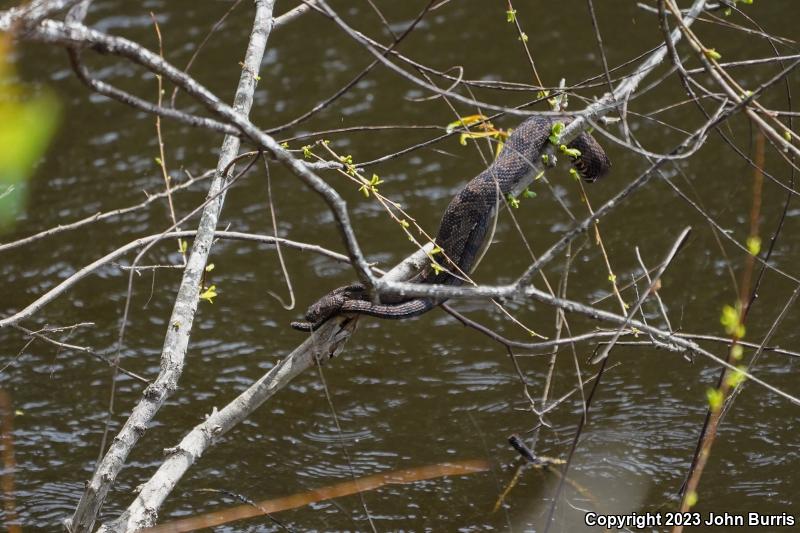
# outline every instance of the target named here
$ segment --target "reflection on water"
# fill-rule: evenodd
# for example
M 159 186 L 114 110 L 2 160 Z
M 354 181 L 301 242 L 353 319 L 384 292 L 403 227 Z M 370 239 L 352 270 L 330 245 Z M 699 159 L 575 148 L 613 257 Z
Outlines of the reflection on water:
M 338 434 L 317 372 L 307 372 L 269 402 L 192 468 L 161 513 L 163 521 L 222 507 L 224 498 L 195 489 L 229 490 L 253 498 L 286 496 L 349 479 L 421 465 L 483 457 L 492 467 L 485 473 L 379 488 L 363 496 L 379 530 L 527 529 L 541 523 L 559 478 L 552 472 L 532 470 L 523 475 L 499 512 L 489 511 L 515 473 L 518 459 L 505 439 L 537 426 L 506 350 L 437 310 L 423 317 L 397 323 L 365 319 L 344 352 L 323 371 L 343 432 Z M 267 292 L 285 292 L 274 249 L 249 243 L 221 242 L 214 247 L 210 277 L 220 296 L 200 306 L 180 387 L 133 454 L 102 512 L 108 520 L 129 504 L 135 487 L 149 477 L 163 453 L 208 413 L 231 400 L 305 338 L 287 327 L 316 296 L 353 278 L 346 267 L 306 253 L 284 252 L 297 290 L 298 308 L 287 312 Z M 615 511 L 673 509 L 705 411 L 705 391 L 717 373 L 704 359 L 689 363 L 677 354 L 627 346 L 613 352 L 620 365 L 604 377 L 569 475 L 572 481 L 556 514 L 563 531 L 578 529 L 585 509 Z M 29 344 L 17 330 L 0 330 L 0 383 L 14 402 L 17 506 L 25 525 L 50 528 L 73 509 L 96 460 L 107 408 L 110 370 L 95 359 L 36 341 Z M 32 182 L 29 214 L 3 242 L 102 211 L 133 205 L 162 189 L 153 119 L 105 99 L 89 96 L 65 69 L 63 53 L 30 46 L 19 65 L 27 79 L 46 81 L 63 99 L 65 124 Z M 696 226 L 692 241 L 665 276 L 662 297 L 677 328 L 719 334 L 719 308 L 734 299 L 726 265 L 740 266 L 740 255 L 721 258 L 710 231 L 689 207 L 657 182 L 601 224 L 604 242 L 621 281 L 639 270 L 632 248 L 637 244 L 652 267 L 685 224 Z M 773 395 L 749 385 L 724 424 L 700 490 L 703 509 L 783 512 L 798 504 L 800 453 L 796 411 Z M 284 123 L 337 90 L 371 59 L 323 18 L 309 14 L 271 36 L 252 119 L 266 127 Z M 529 67 L 505 21 L 505 3 L 448 2 L 400 47 L 404 53 L 441 69 L 463 64 L 466 77 L 530 83 Z M 86 264 L 130 240 L 169 226 L 167 204 L 158 201 L 148 208 L 0 254 L 4 317 Z M 482 168 L 479 156 L 452 139 L 370 168 L 384 179 L 381 191 L 402 204 L 431 232 L 454 191 Z M 334 106 L 285 135 L 367 124 L 448 124 L 453 112 L 439 100 L 412 102 L 407 96 L 427 96 L 380 67 Z M 148 10 L 158 12 L 168 57 L 180 66 L 228 4 L 160 0 L 140 5 L 110 0 L 93 5 L 92 23 L 155 47 Z M 92 321 L 95 326 L 64 332 L 59 338 L 113 357 L 128 275 L 113 265 L 101 269 L 25 325 L 32 328 Z M 598 72 L 595 43 L 582 3 L 574 14 L 517 5 L 542 77 L 550 83 L 581 80 Z M 156 374 L 164 331 L 181 273 L 162 268 L 136 277 L 122 365 L 149 378 Z M 707 209 L 738 236 L 748 224 L 742 214 L 751 173 L 715 138 L 694 159 L 681 164 Z M 280 235 L 342 250 L 328 211 L 284 170 L 272 165 Z M 244 2 L 207 46 L 192 72 L 220 95 L 232 95 L 252 9 Z M 627 2 L 596 3 L 611 65 L 624 62 L 660 40 L 655 18 Z M 323 176 L 346 194 L 357 231 L 371 259 L 389 266 L 412 250 L 401 232 L 367 200 L 332 173 Z M 164 122 L 167 160 L 176 183 L 214 166 L 220 137 Z M 270 232 L 264 177 L 254 172 L 229 192 L 221 224 L 240 231 Z M 368 529 L 358 496 L 279 513 L 281 521 L 299 530 Z M 329 135 L 336 150 L 364 162 L 440 134 L 430 130 L 382 130 Z M 545 249 L 572 221 L 544 186 L 514 214 L 537 253 Z M 476 275 L 480 281 L 510 280 L 529 263 L 508 217 L 501 219 L 496 244 Z M 575 252 L 567 296 L 584 301 L 607 295 L 607 275 L 597 249 L 590 244 Z M 545 417 L 536 452 L 557 458 L 566 456 L 581 409 L 577 394 Z M 613 174 L 588 191 L 597 206 L 645 168 L 641 159 L 612 144 Z M 788 284 L 768 274 L 747 328 L 755 342 L 767 330 Z M 90 63 L 99 77 L 117 80 L 143 96 L 155 96 L 156 80 L 134 68 L 101 58 Z M 796 360 L 767 353 L 758 374 L 768 382 L 791 391 Z M 774 33 L 796 34 L 783 2 L 757 3 L 752 12 Z M 480 302 L 458 302 L 456 308 L 517 339 L 523 332 Z M 791 216 L 775 254 L 775 263 L 791 272 L 800 257 L 795 216 Z M 121 374 L 112 430 L 118 429 L 142 391 L 141 384 Z M 724 31 L 704 25 L 709 42 L 725 42 L 725 57 L 760 57 L 770 52 L 760 44 L 723 40 Z M 540 304 L 511 304 L 520 320 L 552 336 L 554 313 Z M 338 3 L 354 25 L 386 40 L 368 3 Z M 546 356 L 520 359 L 532 397 L 540 399 L 549 364 Z M 557 363 L 551 399 L 575 388 L 574 356 L 565 349 Z M 640 140 L 653 149 L 671 148 L 674 139 L 648 121 L 633 121 Z M 377 2 L 398 30 L 414 18 L 419 2 Z M 583 206 L 566 173 L 555 171 L 549 180 L 572 212 L 582 214 Z M 654 90 L 637 110 L 655 109 L 681 95 L 678 83 Z M 205 198 L 205 185 L 199 182 L 175 197 L 177 211 L 186 213 Z M 477 97 L 508 105 L 531 99 L 529 93 L 478 90 Z M 149 253 L 149 264 L 178 263 L 180 254 L 171 241 Z M 764 205 L 770 228 L 781 193 L 766 184 Z M 271 530 L 270 521 L 254 521 L 220 527 L 220 531 Z M 773 342 L 790 349 L 800 346 L 797 334 L 786 326 Z M 668 119 L 695 122 L 695 111 L 679 107 Z M 595 324 L 570 316 L 572 330 L 582 332 Z M 747 128 L 735 121 L 733 133 L 747 140 Z M 585 344 L 576 353 L 582 365 L 591 350 Z M 517 119 L 501 118 L 497 127 L 515 127 Z M 547 274 L 557 283 L 561 266 L 554 266 Z M 743 83 L 759 71 L 741 70 Z M 193 108 L 184 95 L 177 103 Z
M 309 505 L 326 500 L 374 490 L 387 485 L 417 483 L 421 481 L 448 476 L 469 475 L 487 470 L 489 465 L 483 459 L 456 463 L 446 463 L 358 478 L 330 486 L 291 496 L 244 505 L 168 523 L 149 529 L 150 533 L 159 533 L 191 531 L 253 517 L 261 517 L 265 514 L 271 514 L 286 510 Z

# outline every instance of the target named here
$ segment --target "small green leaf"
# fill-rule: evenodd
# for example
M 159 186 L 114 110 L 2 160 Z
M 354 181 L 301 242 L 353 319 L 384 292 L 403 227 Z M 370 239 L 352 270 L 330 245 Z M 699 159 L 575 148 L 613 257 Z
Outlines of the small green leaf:
M 731 356 L 734 360 L 739 361 L 743 356 L 744 351 L 742 346 L 739 344 L 737 344 L 732 347 L 731 352 Z
M 377 174 L 373 174 L 370 180 L 369 184 L 371 191 L 373 194 L 377 194 L 378 190 L 377 185 L 382 184 L 384 180 L 381 180 Z
M 579 158 L 581 156 L 581 152 L 577 149 L 569 148 L 566 145 L 562 144 L 559 147 L 560 152 L 564 153 L 566 155 L 575 159 Z
M 745 333 L 745 326 L 740 321 L 740 313 L 738 307 L 734 307 L 726 304 L 723 308 L 722 313 L 720 318 L 720 322 L 725 329 L 726 333 L 740 339 L 744 337 Z
M 502 151 L 504 147 L 504 142 L 498 140 L 495 152 L 495 158 L 499 157 L 499 156 Z
M 188 248 L 188 244 L 186 240 L 182 239 L 178 239 L 179 252 L 182 254 L 186 254 Z
M 732 333 L 736 330 L 736 326 L 739 322 L 739 313 L 733 306 L 725 305 L 722 308 L 722 313 L 719 318 L 719 323 L 722 324 L 728 334 Z
M 551 127 L 551 133 L 548 139 L 551 143 L 555 145 L 559 145 L 561 136 L 565 128 L 565 124 L 560 121 L 555 121 Z
M 747 248 L 749 253 L 753 256 L 757 256 L 761 249 L 761 241 L 760 237 L 756 236 L 750 236 L 747 240 Z
M 744 366 L 737 366 L 736 370 L 728 372 L 726 378 L 726 382 L 727 386 L 731 388 L 735 388 L 745 381 L 747 377 L 745 373 L 746 369 Z
M 710 59 L 714 60 L 718 60 L 722 57 L 720 53 L 719 53 L 713 48 L 708 48 L 704 50 L 704 54 Z
M 203 291 L 200 295 L 200 299 L 205 300 L 213 304 L 213 300 L 218 294 L 216 291 L 216 286 L 212 285 Z
M 719 389 L 713 388 L 709 388 L 706 392 L 709 407 L 714 412 L 718 411 L 721 407 L 724 399 L 723 394 Z
M 451 133 L 457 129 L 461 127 L 467 128 L 472 125 L 478 123 L 485 121 L 488 117 L 482 114 L 475 114 L 472 115 L 461 117 L 457 120 L 450 123 L 446 126 L 446 132 Z
M 519 200 L 509 193 L 507 196 L 507 200 L 510 206 L 515 209 L 518 209 L 520 204 Z
M 532 191 L 528 188 L 527 188 L 523 191 L 522 196 L 527 199 L 534 198 L 538 195 L 533 191 Z
M 687 493 L 686 498 L 686 503 L 688 508 L 692 508 L 697 504 L 698 500 L 698 496 L 696 491 L 692 490 Z
M 737 310 L 733 307 L 729 305 L 724 305 L 722 311 L 720 319 L 720 323 L 727 328 L 726 329 L 738 323 L 738 314 Z
M 377 174 L 373 174 L 369 182 L 364 181 L 359 189 L 365 196 L 365 197 L 369 197 L 369 193 L 377 194 L 378 190 L 377 185 L 384 183 Z M 353 168 L 353 175 L 355 175 L 355 167 L 351 165 Z
M 521 32 L 518 38 L 518 40 L 522 41 L 523 43 L 527 43 L 528 41 L 528 36 L 525 32 Z
M 288 142 L 284 142 L 280 144 L 281 147 L 285 149 L 289 149 L 289 144 Z
M 515 9 L 511 9 L 506 11 L 507 18 L 507 22 L 512 23 L 516 22 L 516 15 L 517 11 Z
M 206 273 L 207 272 L 210 272 L 214 270 L 215 266 L 213 263 L 209 263 L 205 268 Z
M 302 147 L 303 156 L 307 159 L 311 159 L 313 156 L 312 150 L 311 152 L 312 146 L 310 145 L 306 145 Z

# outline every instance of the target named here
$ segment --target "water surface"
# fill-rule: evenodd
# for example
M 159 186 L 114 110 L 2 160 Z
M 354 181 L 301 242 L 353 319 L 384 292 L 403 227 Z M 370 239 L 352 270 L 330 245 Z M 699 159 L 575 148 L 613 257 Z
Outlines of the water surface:
M 417 319 L 392 323 L 365 319 L 343 353 L 323 371 L 342 431 L 338 434 L 319 373 L 303 374 L 203 457 L 180 483 L 160 514 L 164 521 L 239 503 L 206 488 L 232 491 L 256 500 L 284 496 L 358 476 L 449 461 L 486 458 L 493 468 L 485 473 L 388 487 L 363 495 L 377 530 L 540 530 L 559 477 L 552 472 L 526 470 L 499 512 L 490 512 L 520 463 L 506 436 L 530 431 L 539 421 L 528 409 L 519 379 L 503 347 L 437 310 Z M 286 312 L 267 292 L 286 293 L 275 250 L 265 245 L 219 241 L 211 253 L 218 298 L 199 307 L 180 387 L 132 454 L 103 510 L 103 520 L 115 517 L 183 435 L 213 409 L 225 405 L 304 339 L 286 325 L 319 295 L 354 278 L 350 268 L 307 253 L 285 252 L 299 304 Z M 641 346 L 615 348 L 615 367 L 603 378 L 556 514 L 556 531 L 575 531 L 585 511 L 673 511 L 706 409 L 705 390 L 716 380 L 717 368 L 707 361 Z M 13 398 L 18 513 L 26 527 L 52 529 L 73 511 L 97 458 L 108 404 L 111 371 L 93 358 L 25 339 L 17 330 L 0 330 L 0 384 Z M 63 125 L 32 181 L 29 209 L 4 242 L 95 213 L 134 204 L 163 188 L 153 118 L 89 93 L 72 75 L 63 51 L 25 45 L 18 62 L 25 80 L 56 90 L 64 108 Z M 727 268 L 741 275 L 744 255 L 728 243 L 723 256 L 706 221 L 662 183 L 654 182 L 601 222 L 602 238 L 621 284 L 638 272 L 635 246 L 651 267 L 660 260 L 684 226 L 693 225 L 692 239 L 665 275 L 661 293 L 675 328 L 721 335 L 720 309 L 737 298 Z M 800 498 L 797 408 L 751 383 L 723 424 L 702 482 L 698 511 L 782 513 L 796 509 Z M 252 114 L 253 122 L 268 128 L 290 120 L 340 88 L 372 58 L 326 19 L 311 13 L 271 35 Z M 463 66 L 465 78 L 532 83 L 531 69 L 501 2 L 451 1 L 429 15 L 399 50 L 437 70 Z M 1 254 L 2 317 L 19 309 L 87 263 L 136 238 L 170 226 L 165 201 L 148 208 Z M 431 233 L 454 192 L 484 167 L 479 151 L 451 139 L 369 168 L 385 181 L 380 190 L 401 204 Z M 390 124 L 445 125 L 455 118 L 447 104 L 389 71 L 379 67 L 330 108 L 280 137 L 349 126 Z M 557 7 L 519 2 L 516 8 L 544 83 L 579 82 L 600 73 L 597 48 L 584 2 L 566 2 Z M 157 13 L 169 61 L 183 66 L 209 27 L 228 9 L 230 2 L 150 1 L 140 4 L 116 1 L 96 2 L 88 19 L 94 27 L 157 47 L 148 11 Z M 741 243 L 747 236 L 752 170 L 715 135 L 693 158 L 664 169 Z M 109 264 L 24 324 L 31 329 L 93 322 L 57 338 L 112 356 L 126 294 L 127 272 Z M 181 272 L 162 269 L 135 278 L 132 309 L 122 353 L 125 368 L 153 378 Z M 284 169 L 271 165 L 281 236 L 343 250 L 326 206 Z M 561 167 L 514 214 L 535 252 L 542 253 L 572 222 L 556 197 L 578 218 L 586 215 L 576 186 Z M 245 1 L 204 49 L 191 73 L 224 98 L 232 97 L 251 24 L 252 6 Z M 609 64 L 616 66 L 655 46 L 661 39 L 655 16 L 628 2 L 596 2 Z M 370 259 L 389 267 L 414 250 L 397 226 L 341 176 L 322 174 L 346 197 L 360 239 Z M 176 181 L 214 166 L 221 137 L 165 122 L 166 161 Z M 239 231 L 270 233 L 264 175 L 252 172 L 229 192 L 219 226 Z M 353 496 L 278 514 L 278 519 L 295 530 L 369 530 L 361 500 Z M 440 134 L 439 130 L 393 130 L 328 135 L 335 150 L 364 162 Z M 567 295 L 584 303 L 608 296 L 610 286 L 600 250 L 589 239 L 576 241 Z M 476 276 L 481 282 L 509 282 L 531 262 L 508 216 L 504 215 L 493 247 Z M 535 452 L 565 458 L 582 409 L 575 395 L 548 414 Z M 793 284 L 768 272 L 748 323 L 747 338 L 758 343 L 788 298 Z M 614 173 L 587 191 L 597 207 L 647 167 L 645 159 L 605 140 Z M 708 24 L 697 24 L 702 36 L 731 60 L 772 55 L 765 41 Z M 113 58 L 90 58 L 95 73 L 147 98 L 155 97 L 155 78 Z M 794 3 L 774 0 L 746 8 L 771 33 L 795 37 Z M 756 372 L 761 378 L 796 395 L 796 359 L 766 353 Z M 791 209 L 772 262 L 795 275 L 800 252 L 797 211 Z M 631 129 L 653 151 L 671 150 L 682 135 L 655 122 L 631 115 Z M 334 2 L 350 23 L 386 43 L 391 40 L 367 2 Z M 501 333 L 523 340 L 527 335 L 484 302 L 457 302 L 454 306 Z M 632 112 L 646 113 L 685 98 L 679 83 L 672 77 L 630 104 Z M 508 306 L 521 321 L 548 337 L 554 335 L 554 310 L 538 304 L 516 303 Z M 121 375 L 111 429 L 117 431 L 142 393 L 142 384 Z M 763 191 L 762 231 L 765 241 L 779 219 L 784 191 L 767 180 Z M 396 32 L 405 28 L 425 2 L 376 1 Z M 568 393 L 577 383 L 570 349 L 559 353 L 551 398 Z M 533 397 L 540 398 L 549 366 L 545 356 L 519 358 Z M 702 122 L 697 108 L 689 104 L 657 115 L 659 119 L 689 130 Z M 478 90 L 476 96 L 501 106 L 532 100 L 535 92 Z M 773 341 L 786 349 L 800 349 L 793 309 Z M 167 240 L 147 255 L 148 264 L 179 264 L 176 243 Z M 175 195 L 178 213 L 187 213 L 205 197 L 205 183 Z M 749 153 L 751 132 L 745 120 L 735 119 L 727 132 Z M 749 88 L 778 71 L 772 67 L 735 71 Z M 221 528 L 225 531 L 275 531 L 268 519 L 254 519 Z M 585 361 L 595 346 L 585 343 L 576 349 L 585 377 L 595 372 Z M 767 167 L 786 182 L 786 165 L 770 154 Z M 577 333 L 598 325 L 571 315 L 570 326 Z M 562 259 L 545 270 L 556 285 L 564 267 Z M 772 91 L 764 101 L 784 108 L 785 93 Z M 519 118 L 497 118 L 498 127 L 515 127 Z M 588 99 L 603 93 L 601 86 L 579 92 Z M 656 308 L 647 306 L 648 319 L 661 326 Z M 725 347 L 708 343 L 707 348 L 724 358 Z M 618 312 L 612 297 L 598 305 Z M 462 116 L 477 111 L 456 102 Z M 623 296 L 631 304 L 637 295 L 629 288 Z M 278 13 L 295 4 L 278 0 Z M 184 95 L 177 103 L 198 110 Z M 571 110 L 584 106 L 573 96 Z

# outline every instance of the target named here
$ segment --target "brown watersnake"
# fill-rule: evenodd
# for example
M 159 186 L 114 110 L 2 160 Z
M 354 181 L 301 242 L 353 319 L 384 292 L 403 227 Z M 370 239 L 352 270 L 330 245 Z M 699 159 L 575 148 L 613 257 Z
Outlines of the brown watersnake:
M 461 285 L 480 260 L 491 239 L 492 228 L 498 207 L 520 182 L 535 171 L 533 162 L 538 161 L 551 135 L 556 120 L 569 124 L 569 120 L 535 116 L 526 120 L 509 136 L 500 153 L 493 163 L 464 186 L 451 201 L 444 213 L 434 242 L 441 250 L 443 259 L 437 262 L 441 268 L 427 268 L 409 281 L 435 285 Z M 318 300 L 308 308 L 304 321 L 291 323 L 292 328 L 312 332 L 333 316 L 346 313 L 362 314 L 387 319 L 402 319 L 417 316 L 443 303 L 444 299 L 419 297 L 413 298 L 381 297 L 380 303 L 371 302 L 364 287 L 358 283 L 335 289 Z M 605 174 L 610 167 L 610 162 L 603 149 L 589 133 L 582 133 L 566 146 L 580 154 L 572 157 L 572 164 L 586 182 L 592 182 Z

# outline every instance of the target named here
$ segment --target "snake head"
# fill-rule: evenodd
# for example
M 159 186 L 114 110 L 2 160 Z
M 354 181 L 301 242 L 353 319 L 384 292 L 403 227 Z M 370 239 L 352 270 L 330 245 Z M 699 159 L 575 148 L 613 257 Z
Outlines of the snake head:
M 339 313 L 343 305 L 350 300 L 359 300 L 364 298 L 365 292 L 364 287 L 359 284 L 352 284 L 346 286 L 340 287 L 330 292 L 318 300 L 309 307 L 305 315 L 306 322 L 292 322 L 291 326 L 295 329 L 302 331 L 312 331 L 317 329 L 327 320 L 331 317 Z
M 329 293 L 310 306 L 305 315 L 305 321 L 294 321 L 290 323 L 291 327 L 299 331 L 312 332 L 319 328 L 328 318 L 337 313 L 341 307 L 343 300 L 339 303 L 333 295 L 335 293 Z
M 290 323 L 290 327 L 298 331 L 311 332 L 318 328 L 320 326 L 317 324 L 312 324 L 311 322 L 301 321 L 294 321 Z

